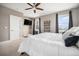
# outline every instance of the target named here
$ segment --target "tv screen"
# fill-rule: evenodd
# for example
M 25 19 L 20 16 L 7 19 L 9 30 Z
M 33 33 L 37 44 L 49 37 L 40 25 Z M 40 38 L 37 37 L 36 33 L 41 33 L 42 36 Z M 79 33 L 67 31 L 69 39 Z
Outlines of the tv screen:
M 32 21 L 25 19 L 24 20 L 24 25 L 32 25 Z

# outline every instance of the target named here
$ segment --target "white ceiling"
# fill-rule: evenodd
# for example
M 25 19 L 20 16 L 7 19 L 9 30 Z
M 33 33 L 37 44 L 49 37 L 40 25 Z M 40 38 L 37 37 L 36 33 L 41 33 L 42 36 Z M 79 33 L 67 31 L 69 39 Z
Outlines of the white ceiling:
M 37 7 L 40 7 L 44 9 L 43 11 L 37 10 L 37 11 L 36 15 L 33 11 L 34 10 L 26 10 L 24 9 L 31 7 L 25 3 L 3 3 L 1 4 L 0 5 L 1 5 L 9 8 L 23 13 L 25 15 L 23 16 L 32 17 L 37 17 L 49 14 L 54 13 L 56 12 L 65 10 L 78 7 L 79 4 L 77 3 L 42 3 Z

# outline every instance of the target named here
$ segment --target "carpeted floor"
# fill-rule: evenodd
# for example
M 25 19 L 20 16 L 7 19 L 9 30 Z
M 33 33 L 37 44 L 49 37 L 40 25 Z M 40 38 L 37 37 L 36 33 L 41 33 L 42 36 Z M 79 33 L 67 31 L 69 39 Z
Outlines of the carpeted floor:
M 0 42 L 0 56 L 19 56 L 20 55 L 17 51 L 21 42 L 23 41 L 19 39 L 20 40 L 16 39 L 18 40 L 11 40 L 3 42 Z

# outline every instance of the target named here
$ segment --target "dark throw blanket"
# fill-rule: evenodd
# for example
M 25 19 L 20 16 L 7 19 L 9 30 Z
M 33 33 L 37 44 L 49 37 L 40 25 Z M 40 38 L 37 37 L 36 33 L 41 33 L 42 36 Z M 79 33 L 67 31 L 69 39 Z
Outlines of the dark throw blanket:
M 65 39 L 65 46 L 68 47 L 72 46 L 76 46 L 77 41 L 78 43 L 79 37 L 79 36 L 71 36 L 73 37 L 69 37 Z

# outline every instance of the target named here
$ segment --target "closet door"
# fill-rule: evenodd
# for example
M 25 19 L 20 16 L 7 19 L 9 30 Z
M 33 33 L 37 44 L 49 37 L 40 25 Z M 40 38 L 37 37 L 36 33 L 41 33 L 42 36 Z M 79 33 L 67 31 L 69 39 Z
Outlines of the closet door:
M 21 33 L 22 21 L 21 22 L 22 18 L 21 17 L 15 16 L 14 15 L 10 15 L 10 40 L 13 40 L 20 39 Z

